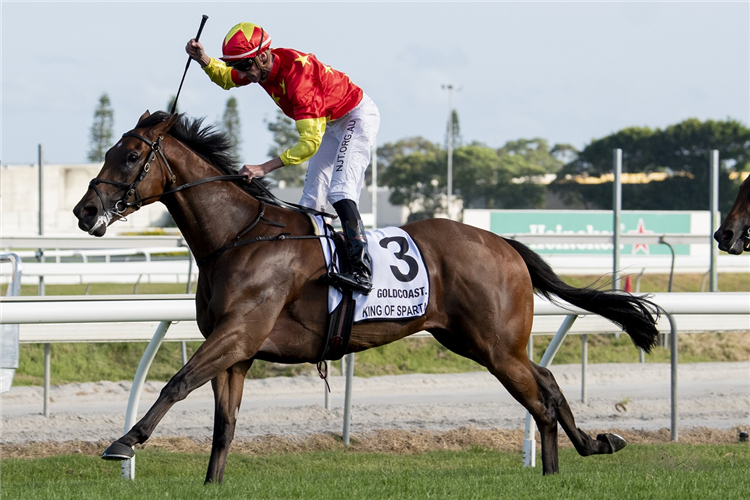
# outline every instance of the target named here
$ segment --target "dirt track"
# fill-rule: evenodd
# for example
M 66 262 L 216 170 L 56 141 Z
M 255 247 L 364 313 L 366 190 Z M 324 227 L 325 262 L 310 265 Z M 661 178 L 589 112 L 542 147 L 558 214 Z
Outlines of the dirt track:
M 493 377 L 483 371 L 463 374 L 391 376 L 355 379 L 352 431 L 354 449 L 405 452 L 439 448 L 456 449 L 476 445 L 497 448 L 521 449 L 525 412 Z M 50 418 L 42 416 L 42 390 L 38 387 L 17 387 L 2 396 L 2 456 L 40 456 L 49 454 L 79 452 L 96 454 L 122 434 L 130 383 L 101 382 L 53 387 Z M 254 453 L 273 451 L 340 448 L 343 414 L 343 377 L 332 376 L 331 411 L 323 408 L 324 388 L 322 381 L 314 377 L 283 377 L 247 381 L 233 450 Z M 558 365 L 552 369 L 571 406 L 579 426 L 590 432 L 617 430 L 632 442 L 667 442 L 670 437 L 670 377 L 668 364 L 609 364 L 588 366 L 588 403 L 580 402 L 580 365 Z M 750 430 L 750 362 L 680 364 L 678 394 L 680 442 L 736 442 L 738 430 Z M 211 390 L 204 386 L 176 405 L 161 422 L 148 445 L 187 450 L 208 450 L 212 427 L 213 404 Z M 163 383 L 149 383 L 140 401 L 139 416 L 145 412 L 158 395 Z

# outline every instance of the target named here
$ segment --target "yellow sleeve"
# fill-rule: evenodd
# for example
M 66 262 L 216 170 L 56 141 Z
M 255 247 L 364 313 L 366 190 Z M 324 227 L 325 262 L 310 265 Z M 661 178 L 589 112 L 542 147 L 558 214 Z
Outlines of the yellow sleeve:
M 318 150 L 322 141 L 326 126 L 326 119 L 323 117 L 319 118 L 302 119 L 296 121 L 296 127 L 300 136 L 299 141 L 297 144 L 280 155 L 280 159 L 285 166 L 300 164 L 310 159 Z
M 227 90 L 239 86 L 232 80 L 232 69 L 228 67 L 222 62 L 212 57 L 209 64 L 202 68 L 212 81 L 224 89 Z

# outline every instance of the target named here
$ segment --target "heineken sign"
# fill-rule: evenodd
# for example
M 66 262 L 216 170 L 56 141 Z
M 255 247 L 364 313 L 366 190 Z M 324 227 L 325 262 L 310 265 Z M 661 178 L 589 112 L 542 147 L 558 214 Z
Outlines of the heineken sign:
M 613 235 L 613 213 L 608 211 L 539 210 L 464 210 L 464 222 L 490 231 L 497 234 L 548 234 L 585 235 L 590 234 Z M 622 211 L 620 216 L 621 234 L 706 234 L 710 227 L 710 211 Z M 530 244 L 529 247 L 539 253 L 556 254 L 611 254 L 613 250 L 613 243 L 570 243 L 556 242 L 552 236 L 547 244 Z M 622 255 L 659 255 L 672 253 L 666 245 L 637 243 L 621 245 Z M 705 255 L 708 247 L 708 241 L 705 245 L 693 244 L 684 244 L 672 245 L 677 255 Z

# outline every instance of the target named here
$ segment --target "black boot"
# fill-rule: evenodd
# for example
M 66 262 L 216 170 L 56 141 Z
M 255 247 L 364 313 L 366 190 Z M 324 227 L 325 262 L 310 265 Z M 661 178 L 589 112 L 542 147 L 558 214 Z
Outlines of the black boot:
M 367 295 L 372 289 L 371 259 L 368 251 L 365 230 L 355 203 L 350 200 L 343 200 L 333 204 L 340 219 L 346 244 L 346 253 L 350 268 L 348 272 L 330 273 L 323 276 L 323 281 L 339 286 L 347 287 Z

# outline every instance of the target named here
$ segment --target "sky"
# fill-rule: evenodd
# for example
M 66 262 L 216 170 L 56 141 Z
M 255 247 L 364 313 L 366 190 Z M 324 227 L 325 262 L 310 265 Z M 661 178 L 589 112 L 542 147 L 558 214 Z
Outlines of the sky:
M 46 164 L 85 163 L 90 142 L 90 129 L 101 94 L 108 93 L 114 112 L 114 138 L 133 128 L 143 112 L 165 109 L 178 88 L 187 60 L 184 44 L 196 34 L 203 13 L 209 17 L 201 37 L 208 55 L 220 57 L 222 38 L 239 21 L 260 24 L 273 37 L 273 46 L 314 53 L 321 61 L 349 75 L 379 106 L 381 117 L 378 145 L 417 135 L 442 145 L 451 106 L 457 111 L 463 140 L 497 148 L 512 140 L 538 138 L 582 149 L 592 141 L 630 126 L 663 128 L 689 118 L 721 120 L 731 118 L 750 125 L 750 2 L 673 2 L 600 1 L 454 2 L 210 2 L 0 1 L 0 84 L 0 161 L 4 164 L 33 164 L 41 143 Z M 178 102 L 178 111 L 219 124 L 228 99 L 235 96 L 240 108 L 243 163 L 265 162 L 272 139 L 266 122 L 275 118 L 277 107 L 258 85 L 226 91 L 212 83 L 196 63 L 191 63 Z

